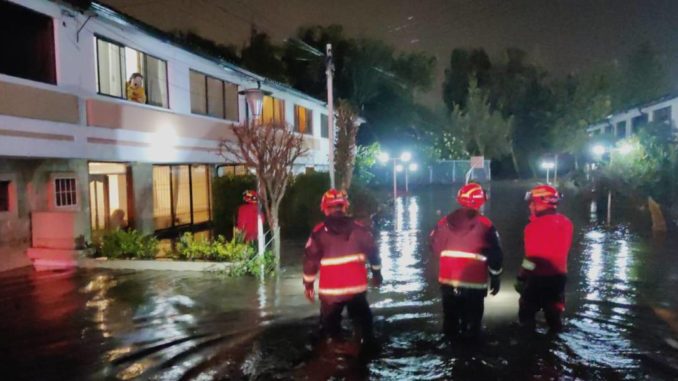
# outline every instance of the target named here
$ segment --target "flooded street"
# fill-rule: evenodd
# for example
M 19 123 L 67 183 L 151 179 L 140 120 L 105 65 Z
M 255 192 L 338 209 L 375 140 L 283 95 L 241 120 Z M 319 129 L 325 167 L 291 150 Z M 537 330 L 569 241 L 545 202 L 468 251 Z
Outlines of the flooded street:
M 548 335 L 543 327 L 530 335 L 516 327 L 518 297 L 512 285 L 522 258 L 522 231 L 527 221 L 527 208 L 522 201 L 527 185 L 516 183 L 494 183 L 484 211 L 496 224 L 506 253 L 501 293 L 486 299 L 484 340 L 474 347 L 446 344 L 441 333 L 442 314 L 438 284 L 428 265 L 428 233 L 442 214 L 454 208 L 451 187 L 426 189 L 397 200 L 393 217 L 375 223 L 375 233 L 383 262 L 384 283 L 380 289 L 369 289 L 368 298 L 373 309 L 380 351 L 365 362 L 351 357 L 339 359 L 323 346 L 311 347 L 311 337 L 316 325 L 319 305 L 306 302 L 301 281 L 302 240 L 286 244 L 281 275 L 262 284 L 252 278 L 232 279 L 220 274 L 117 271 L 100 270 L 38 273 L 24 269 L 0 275 L 0 380 L 105 380 L 332 379 L 571 380 L 678 380 L 678 293 L 674 290 L 678 284 L 678 240 L 675 236 L 653 237 L 634 220 L 607 228 L 585 202 L 566 197 L 560 210 L 575 222 L 575 242 L 570 257 L 570 270 L 567 288 L 566 331 L 558 336 Z

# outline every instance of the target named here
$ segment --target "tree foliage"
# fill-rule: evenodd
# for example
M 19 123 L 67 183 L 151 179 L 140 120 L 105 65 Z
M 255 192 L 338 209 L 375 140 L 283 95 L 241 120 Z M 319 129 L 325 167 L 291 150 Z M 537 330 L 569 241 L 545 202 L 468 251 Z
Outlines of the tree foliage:
M 458 105 L 454 109 L 452 116 L 452 124 L 461 134 L 467 144 L 467 148 L 470 153 L 497 159 L 511 152 L 511 142 L 510 138 L 512 119 L 504 117 L 499 111 L 493 110 L 489 102 L 489 97 L 487 93 L 478 87 L 475 79 L 471 79 L 469 84 L 468 93 L 464 108 Z

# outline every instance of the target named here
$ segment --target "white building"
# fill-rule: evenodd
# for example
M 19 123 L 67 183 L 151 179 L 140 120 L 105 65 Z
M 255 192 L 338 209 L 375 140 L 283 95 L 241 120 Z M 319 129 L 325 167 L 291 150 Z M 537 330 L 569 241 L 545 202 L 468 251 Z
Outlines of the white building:
M 327 170 L 328 147 L 326 110 L 324 102 L 211 57 L 201 56 L 171 42 L 155 30 L 95 3 L 84 13 L 69 5 L 45 0 L 0 0 L 0 84 L 0 270 L 30 264 L 26 255 L 47 259 L 68 258 L 98 231 L 124 224 L 145 232 L 164 233 L 208 227 L 212 217 L 210 180 L 223 170 L 224 159 L 217 155 L 218 142 L 234 138 L 229 126 L 246 121 L 246 103 L 239 91 L 258 86 L 273 94 L 264 100 L 263 120 L 283 120 L 304 136 L 311 152 L 297 163 L 297 172 L 307 169 Z M 146 102 L 142 104 L 127 98 L 126 83 L 133 73 L 142 73 Z M 243 169 L 233 162 L 232 171 Z
M 612 114 L 605 121 L 590 126 L 586 129 L 591 137 L 600 136 L 604 136 L 609 138 L 622 139 L 626 138 L 636 133 L 644 125 L 650 122 L 665 122 L 668 128 L 672 128 L 674 136 L 678 137 L 678 95 L 673 94 L 648 103 Z

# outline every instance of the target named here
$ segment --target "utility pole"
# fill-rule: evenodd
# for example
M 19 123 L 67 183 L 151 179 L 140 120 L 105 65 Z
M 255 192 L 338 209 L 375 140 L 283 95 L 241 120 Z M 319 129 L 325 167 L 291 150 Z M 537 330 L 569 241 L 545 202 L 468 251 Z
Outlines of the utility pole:
M 333 76 L 334 68 L 332 50 L 332 46 L 329 42 L 326 46 L 326 66 L 327 88 L 328 125 L 329 154 L 328 157 L 330 178 L 331 188 L 335 188 L 335 167 L 334 163 L 335 151 L 334 109 L 333 98 Z

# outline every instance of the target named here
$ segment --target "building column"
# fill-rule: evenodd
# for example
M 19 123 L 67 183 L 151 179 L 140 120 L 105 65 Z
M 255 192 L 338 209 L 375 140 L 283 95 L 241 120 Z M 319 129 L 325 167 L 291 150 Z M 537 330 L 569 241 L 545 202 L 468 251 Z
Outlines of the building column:
M 152 234 L 155 230 L 153 215 L 153 165 L 149 163 L 131 163 L 134 201 L 134 228 L 139 231 L 145 234 Z

